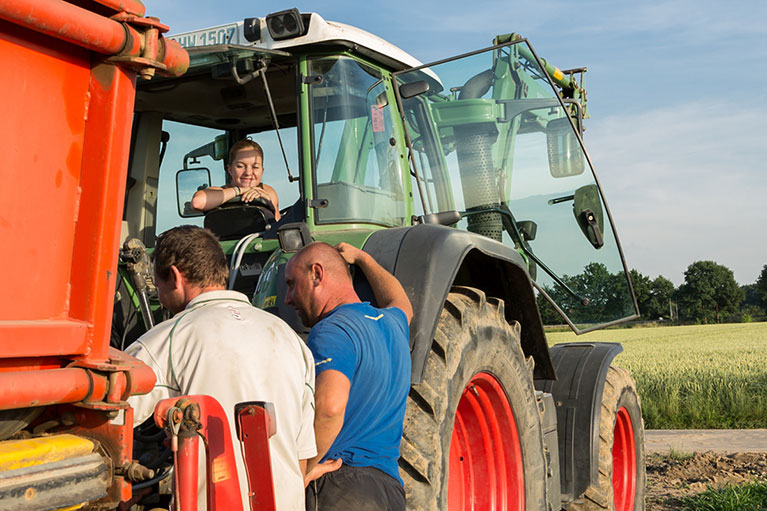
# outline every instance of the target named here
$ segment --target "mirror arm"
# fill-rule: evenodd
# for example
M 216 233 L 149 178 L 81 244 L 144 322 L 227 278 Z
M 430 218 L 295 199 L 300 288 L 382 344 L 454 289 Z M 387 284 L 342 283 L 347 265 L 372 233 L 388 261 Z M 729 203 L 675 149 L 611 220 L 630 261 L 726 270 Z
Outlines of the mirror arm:
M 569 294 L 583 305 L 588 307 L 590 299 L 579 294 L 571 288 L 552 270 L 535 255 L 527 242 L 523 241 L 520 245 L 525 254 L 531 259 L 540 267 L 558 284 Z M 501 214 L 504 219 L 504 226 L 509 234 L 515 241 L 524 239 L 518 231 L 513 215 L 507 206 L 504 204 L 500 207 L 489 208 L 470 211 L 460 211 L 461 218 L 477 214 L 493 212 Z
M 535 255 L 529 247 L 523 246 L 523 250 L 528 257 L 529 257 L 551 277 L 554 281 L 567 291 L 567 293 L 577 300 L 584 306 L 588 306 L 590 303 L 590 299 L 579 294 L 571 288 L 552 270 L 546 265 Z

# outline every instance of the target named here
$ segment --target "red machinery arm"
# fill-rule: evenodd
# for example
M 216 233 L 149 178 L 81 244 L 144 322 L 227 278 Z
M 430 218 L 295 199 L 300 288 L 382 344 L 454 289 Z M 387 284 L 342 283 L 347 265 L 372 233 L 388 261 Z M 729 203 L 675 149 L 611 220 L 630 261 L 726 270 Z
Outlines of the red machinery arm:
M 237 470 L 227 416 L 219 403 L 211 396 L 194 395 L 162 400 L 155 406 L 154 422 L 169 433 L 175 458 L 176 496 L 179 511 L 196 511 L 198 490 L 198 445 L 200 436 L 205 440 L 206 456 L 207 510 L 212 511 L 224 509 L 242 511 L 242 501 Z M 272 403 L 256 402 L 237 403 L 234 410 L 237 435 L 241 443 L 248 478 L 250 509 L 262 511 L 276 511 L 276 506 L 270 457 L 269 438 L 275 433 L 275 423 Z
M 72 4 L 59 0 L 4 0 L 0 5 L 0 18 L 22 26 L 103 54 L 115 56 L 145 70 L 156 69 L 162 73 L 177 76 L 185 72 L 189 63 L 188 54 L 175 42 L 159 37 L 169 29 L 155 18 L 142 18 L 143 5 L 136 1 L 101 0 L 100 3 L 116 9 L 125 8 L 129 9 L 115 16 L 115 21 Z

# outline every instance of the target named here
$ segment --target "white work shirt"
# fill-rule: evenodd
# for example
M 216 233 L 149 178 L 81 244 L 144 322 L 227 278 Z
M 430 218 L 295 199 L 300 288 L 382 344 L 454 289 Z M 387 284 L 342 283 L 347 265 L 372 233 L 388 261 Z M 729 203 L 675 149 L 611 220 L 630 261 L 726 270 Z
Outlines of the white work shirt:
M 135 411 L 134 424 L 139 425 L 153 414 L 156 403 L 165 398 L 193 394 L 205 394 L 214 397 L 224 408 L 229 422 L 245 511 L 249 509 L 247 476 L 235 429 L 234 408 L 236 403 L 247 401 L 265 401 L 274 403 L 277 432 L 270 440 L 271 460 L 277 508 L 281 511 L 305 509 L 303 477 L 299 465 L 299 459 L 307 459 L 317 455 L 313 428 L 314 408 L 314 366 L 312 354 L 306 345 L 285 322 L 273 315 L 252 306 L 244 294 L 233 291 L 222 290 L 203 293 L 190 302 L 184 311 L 153 328 L 127 349 L 127 353 L 143 361 L 153 369 L 157 377 L 157 382 L 152 392 L 142 396 L 132 396 L 128 401 Z M 204 455 L 201 451 L 200 460 L 198 507 L 201 511 L 206 509 Z

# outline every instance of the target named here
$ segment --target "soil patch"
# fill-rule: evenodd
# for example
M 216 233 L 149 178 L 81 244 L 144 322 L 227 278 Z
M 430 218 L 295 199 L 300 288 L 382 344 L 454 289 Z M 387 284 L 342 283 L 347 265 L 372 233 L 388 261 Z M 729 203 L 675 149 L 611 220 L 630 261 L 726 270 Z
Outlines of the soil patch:
M 726 484 L 740 485 L 757 480 L 767 480 L 767 453 L 746 453 L 720 454 L 712 452 L 705 452 L 691 455 L 677 455 L 671 456 L 656 454 L 648 454 L 647 463 L 647 478 L 646 507 L 647 511 L 677 511 L 683 509 L 679 497 L 695 495 L 706 490 L 707 486 L 720 487 Z

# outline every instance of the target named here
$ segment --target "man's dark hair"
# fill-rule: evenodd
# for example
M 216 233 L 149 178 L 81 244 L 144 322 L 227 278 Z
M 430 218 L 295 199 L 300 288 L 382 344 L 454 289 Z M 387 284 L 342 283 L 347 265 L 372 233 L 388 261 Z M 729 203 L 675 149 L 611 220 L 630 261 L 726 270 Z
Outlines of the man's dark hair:
M 226 257 L 215 235 L 209 230 L 190 225 L 184 225 L 167 230 L 157 238 L 156 246 L 152 256 L 156 275 L 164 280 L 169 279 L 171 266 L 175 266 L 191 284 L 202 287 L 215 286 L 227 286 L 229 272 Z

